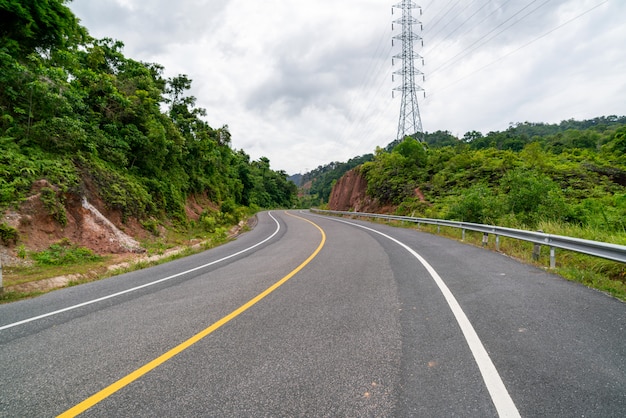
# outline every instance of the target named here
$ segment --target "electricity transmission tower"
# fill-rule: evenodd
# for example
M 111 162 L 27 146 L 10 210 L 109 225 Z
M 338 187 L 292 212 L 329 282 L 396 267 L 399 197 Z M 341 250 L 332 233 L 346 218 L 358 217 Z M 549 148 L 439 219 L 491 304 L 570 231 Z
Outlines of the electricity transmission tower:
M 392 65 L 395 65 L 395 59 L 402 60 L 402 68 L 392 73 L 392 81 L 395 75 L 400 75 L 403 83 L 392 90 L 402 92 L 400 111 L 397 135 L 397 140 L 402 141 L 405 136 L 412 136 L 421 142 L 423 135 L 422 125 L 416 91 L 424 91 L 422 87 L 415 85 L 415 76 L 420 76 L 424 81 L 424 74 L 415 68 L 415 60 L 421 60 L 423 66 L 423 57 L 414 51 L 414 41 L 420 41 L 423 47 L 423 39 L 413 29 L 418 24 L 421 32 L 423 24 L 412 16 L 412 9 L 419 9 L 421 15 L 421 7 L 409 0 L 403 0 L 392 7 L 392 15 L 395 8 L 402 9 L 402 17 L 393 21 L 392 28 L 394 23 L 401 25 L 402 29 L 400 34 L 392 37 L 392 47 L 394 40 L 402 40 L 402 51 L 392 57 Z

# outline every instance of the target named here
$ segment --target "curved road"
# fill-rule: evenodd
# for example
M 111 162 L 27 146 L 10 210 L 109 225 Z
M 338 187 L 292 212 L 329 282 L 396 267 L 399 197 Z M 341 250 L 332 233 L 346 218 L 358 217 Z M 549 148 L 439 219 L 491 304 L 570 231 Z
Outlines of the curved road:
M 84 285 L 59 290 L 34 299 L 0 306 L 0 416 L 163 416 L 373 416 L 489 416 L 613 417 L 626 416 L 626 305 L 610 297 L 496 253 L 424 233 L 364 222 L 294 212 L 260 212 L 258 227 L 224 246 L 167 264 Z

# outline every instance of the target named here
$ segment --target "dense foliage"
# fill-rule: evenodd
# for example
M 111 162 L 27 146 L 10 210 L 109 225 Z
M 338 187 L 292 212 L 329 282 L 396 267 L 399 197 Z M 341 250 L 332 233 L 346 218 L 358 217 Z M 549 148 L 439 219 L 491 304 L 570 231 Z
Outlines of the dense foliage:
M 65 193 L 83 193 L 86 185 L 95 185 L 104 201 L 112 208 L 121 210 L 125 216 L 139 217 L 162 216 L 185 220 L 185 200 L 192 194 L 205 196 L 222 207 L 223 212 L 231 212 L 238 206 L 267 207 L 288 207 L 293 205 L 297 191 L 294 184 L 287 181 L 285 173 L 271 170 L 269 160 L 252 161 L 244 151 L 231 149 L 231 138 L 227 125 L 214 129 L 203 120 L 206 111 L 195 106 L 195 98 L 188 94 L 192 81 L 185 75 L 169 78 L 163 76 L 164 68 L 158 64 L 138 62 L 123 55 L 123 43 L 109 39 L 91 38 L 62 0 L 32 1 L 7 0 L 0 3 L 0 16 L 3 23 L 0 34 L 0 208 L 19 202 L 28 194 L 34 181 L 46 178 L 60 197 Z M 49 196 L 52 205 L 55 196 Z
M 534 228 L 542 221 L 555 221 L 591 227 L 606 231 L 626 233 L 626 117 L 609 116 L 580 122 L 565 121 L 557 125 L 524 123 L 515 125 L 503 132 L 493 132 L 483 135 L 479 132 L 469 132 L 460 140 L 445 132 L 425 135 L 426 147 L 410 137 L 385 149 L 378 149 L 373 161 L 364 164 L 362 171 L 368 180 L 368 194 L 384 202 L 398 205 L 398 213 L 508 226 Z M 416 187 L 420 189 L 426 199 L 420 199 L 415 192 Z

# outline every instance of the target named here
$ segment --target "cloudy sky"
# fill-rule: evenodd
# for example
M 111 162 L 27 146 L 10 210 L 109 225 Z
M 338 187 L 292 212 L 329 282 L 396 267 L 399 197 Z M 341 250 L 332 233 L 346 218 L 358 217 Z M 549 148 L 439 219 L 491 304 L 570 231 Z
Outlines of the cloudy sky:
M 399 41 L 392 47 L 391 37 L 398 34 L 401 26 L 391 24 L 402 13 L 397 8 L 392 16 L 390 7 L 401 0 L 113 0 L 75 0 L 68 5 L 95 38 L 110 37 L 124 42 L 126 57 L 164 65 L 166 78 L 186 73 L 193 81 L 192 93 L 197 99 L 197 105 L 207 110 L 206 120 L 213 128 L 229 125 L 234 149 L 242 149 L 254 159 L 269 157 L 272 168 L 293 174 L 374 151 L 377 146 L 384 146 L 396 138 L 401 95 L 391 91 L 401 80 L 392 81 L 392 72 L 400 69 L 398 60 L 392 68 L 392 56 L 400 52 Z M 424 45 L 414 48 L 425 60 L 415 64 L 425 75 L 425 81 L 419 80 L 427 95 L 418 97 L 424 131 L 446 130 L 459 137 L 472 130 L 486 132 L 506 129 L 511 122 L 552 122 L 626 113 L 626 0 L 415 0 L 422 10 L 412 11 L 423 24 Z

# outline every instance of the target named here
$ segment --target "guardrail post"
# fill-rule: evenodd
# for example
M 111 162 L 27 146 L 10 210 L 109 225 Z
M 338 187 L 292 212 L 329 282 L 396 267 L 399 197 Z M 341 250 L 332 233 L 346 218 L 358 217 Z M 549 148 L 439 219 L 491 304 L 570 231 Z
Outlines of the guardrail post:
M 498 235 L 495 236 L 496 244 L 496 251 L 499 251 L 500 249 L 500 236 Z
M 437 225 L 437 232 L 439 235 L 440 231 L 440 225 Z
M 536 242 L 533 246 L 532 258 L 534 261 L 538 261 L 540 257 L 541 247 L 541 245 L 537 243 Z M 537 232 L 543 233 L 543 230 L 538 230 Z
M 462 241 L 465 241 L 465 231 L 466 233 L 465 229 L 462 229 Z
M 541 246 L 540 244 L 535 243 L 533 246 L 532 258 L 534 261 L 538 261 L 540 256 Z
M 555 247 L 550 246 L 550 269 L 554 269 L 556 267 L 555 252 Z

